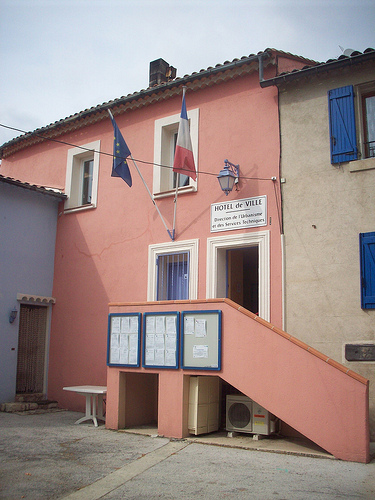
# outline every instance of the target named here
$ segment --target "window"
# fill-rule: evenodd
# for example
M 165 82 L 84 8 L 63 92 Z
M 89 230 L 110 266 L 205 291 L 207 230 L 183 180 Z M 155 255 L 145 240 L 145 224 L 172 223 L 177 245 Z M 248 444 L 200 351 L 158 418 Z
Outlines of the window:
M 180 118 L 179 114 L 167 117 L 155 121 L 154 140 L 154 165 L 153 188 L 153 195 L 157 198 L 173 195 L 175 191 L 177 175 L 172 170 L 175 149 Z M 198 169 L 197 159 L 198 145 L 198 131 L 199 109 L 194 109 L 188 112 L 190 127 L 190 132 L 196 169 Z M 192 180 L 190 177 L 180 174 L 179 179 L 179 191 L 184 192 L 196 191 L 197 187 L 197 181 Z
M 360 254 L 361 276 L 361 307 L 364 309 L 375 309 L 375 232 L 360 233 Z
M 97 207 L 97 194 L 98 182 L 100 141 L 96 141 L 83 146 L 71 149 L 68 152 L 66 179 L 66 193 L 68 197 L 65 203 L 65 211 Z
M 189 298 L 189 252 L 180 252 L 173 254 L 164 254 L 157 257 L 157 300 L 185 300 Z
M 375 157 L 375 84 L 371 83 L 356 87 L 350 86 L 346 86 L 328 91 L 329 107 L 331 162 L 334 164 L 359 159 L 363 159 Z
M 367 94 L 367 93 L 362 95 L 362 108 L 364 139 L 364 154 L 365 158 L 375 157 L 375 91 L 372 92 Z
M 177 243 L 162 243 L 149 246 L 148 281 L 147 301 L 164 300 L 173 300 L 196 299 L 198 291 L 198 240 L 190 240 Z

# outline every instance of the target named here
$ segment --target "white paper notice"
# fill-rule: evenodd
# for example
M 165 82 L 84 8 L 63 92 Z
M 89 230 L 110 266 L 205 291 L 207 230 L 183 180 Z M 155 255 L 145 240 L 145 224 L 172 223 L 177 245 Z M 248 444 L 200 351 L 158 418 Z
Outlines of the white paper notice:
M 111 363 L 119 364 L 120 360 L 120 349 L 118 348 L 111 348 Z
M 155 349 L 155 364 L 158 365 L 163 366 L 164 364 L 164 349 Z
M 164 350 L 165 343 L 164 338 L 164 334 L 157 333 L 156 335 L 155 333 L 155 348 L 158 349 L 162 349 Z
M 165 333 L 165 316 L 156 316 L 156 333 Z
M 121 347 L 120 350 L 120 364 L 128 364 L 129 356 L 129 352 L 127 347 Z
M 169 334 L 176 334 L 176 317 L 174 316 L 167 316 L 166 319 L 166 333 Z
M 195 322 L 195 336 L 198 337 L 206 337 L 207 335 L 207 321 L 203 319 L 196 319 Z
M 120 346 L 120 335 L 118 334 L 112 334 L 111 337 L 111 348 L 119 348 Z
M 185 317 L 184 322 L 184 334 L 187 335 L 193 335 L 195 332 L 195 322 L 194 317 L 192 317 L 188 316 L 190 317 Z
M 131 316 L 130 318 L 129 333 L 138 333 L 138 317 L 136 316 Z
M 133 349 L 137 350 L 138 348 L 138 334 L 132 334 L 134 333 L 130 334 L 129 335 L 129 348 L 130 350 Z
M 121 327 L 121 318 L 119 317 L 112 317 L 111 324 L 111 333 L 120 333 Z
M 177 338 L 176 334 L 166 334 L 165 339 L 165 345 L 166 349 L 176 349 Z
M 128 334 L 122 334 L 124 333 L 120 334 L 120 347 L 128 349 L 129 342 L 128 341 Z
M 193 358 L 208 358 L 208 346 L 206 345 L 194 345 L 193 348 Z
M 146 316 L 146 332 L 149 333 L 155 333 L 156 330 L 155 325 L 155 316 Z
M 137 363 L 137 349 L 130 349 L 129 352 L 129 364 L 134 365 L 138 364 Z
M 130 329 L 129 331 L 130 320 L 129 316 L 126 316 L 121 318 L 121 333 L 129 333 Z
M 154 349 L 155 347 L 155 334 L 151 333 L 152 334 L 148 333 L 146 335 L 146 348 L 150 349 Z
M 176 350 L 174 349 L 166 349 L 165 354 L 165 365 L 170 366 L 175 366 L 176 364 Z
M 146 349 L 146 364 L 154 364 L 155 354 L 155 350 L 153 349 Z

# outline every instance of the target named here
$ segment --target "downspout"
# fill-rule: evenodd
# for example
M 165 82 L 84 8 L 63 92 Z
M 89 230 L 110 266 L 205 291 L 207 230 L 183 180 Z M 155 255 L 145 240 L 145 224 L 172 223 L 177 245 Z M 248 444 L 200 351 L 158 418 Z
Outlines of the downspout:
M 279 221 L 280 232 L 281 258 L 281 266 L 282 294 L 282 328 L 285 332 L 286 322 L 286 300 L 285 277 L 285 237 L 283 229 L 283 206 L 282 201 L 281 178 L 281 162 L 282 158 L 281 149 L 281 130 L 280 107 L 280 94 L 279 89 L 276 83 L 271 83 L 277 87 L 278 97 L 278 109 L 279 131 L 279 142 L 280 146 L 279 163 L 279 172 L 280 194 L 280 213 L 281 221 Z M 263 59 L 264 53 L 258 54 L 259 74 L 259 82 L 261 86 L 264 81 L 264 72 Z
M 260 83 L 264 81 L 263 64 L 263 57 L 264 53 L 262 53 L 258 55 L 259 73 L 259 81 Z

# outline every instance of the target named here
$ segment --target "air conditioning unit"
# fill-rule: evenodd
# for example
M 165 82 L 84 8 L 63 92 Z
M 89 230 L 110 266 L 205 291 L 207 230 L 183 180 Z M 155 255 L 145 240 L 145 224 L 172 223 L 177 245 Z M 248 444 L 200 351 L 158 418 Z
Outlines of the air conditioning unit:
M 275 421 L 272 414 L 249 398 L 242 395 L 227 395 L 226 404 L 226 430 L 261 435 L 268 435 L 275 431 Z

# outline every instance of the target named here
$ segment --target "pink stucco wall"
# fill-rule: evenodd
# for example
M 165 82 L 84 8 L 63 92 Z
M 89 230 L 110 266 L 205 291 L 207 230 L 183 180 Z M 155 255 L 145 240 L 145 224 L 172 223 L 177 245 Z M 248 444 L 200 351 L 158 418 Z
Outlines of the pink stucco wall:
M 103 154 L 100 158 L 98 200 L 97 209 L 65 214 L 62 205 L 58 221 L 53 295 L 56 299 L 52 318 L 49 364 L 48 396 L 59 401 L 61 406 L 79 410 L 84 408 L 80 397 L 61 389 L 65 386 L 84 384 L 106 384 L 106 342 L 108 303 L 118 301 L 146 301 L 148 264 L 147 260 L 149 244 L 171 241 L 134 167 L 130 164 L 134 183 L 131 189 L 120 179 L 111 177 L 112 158 Z M 264 89 L 259 88 L 258 74 L 254 74 L 195 91 L 186 91 L 187 109 L 199 108 L 199 149 L 197 154 L 199 171 L 215 175 L 198 174 L 198 192 L 179 196 L 176 226 L 176 242 L 199 237 L 199 271 L 198 298 L 206 298 L 206 240 L 210 235 L 210 205 L 219 201 L 240 199 L 260 195 L 268 195 L 268 215 L 272 220 L 272 224 L 262 228 L 271 231 L 271 321 L 281 327 L 282 317 L 281 289 L 282 283 L 279 214 L 280 205 L 279 184 L 268 180 L 273 176 L 279 177 L 279 144 L 277 92 L 274 88 Z M 117 122 L 148 186 L 152 187 L 155 119 L 180 113 L 181 97 L 177 96 L 116 117 Z M 60 143 L 44 142 L 3 160 L 1 170 L 4 175 L 47 186 L 64 188 L 68 146 Z M 111 153 L 113 136 L 110 119 L 105 120 L 58 138 L 70 144 L 81 145 L 100 139 L 102 152 Z M 234 191 L 227 197 L 221 192 L 216 178 L 226 158 L 240 165 L 241 172 L 240 191 Z M 173 199 L 167 198 L 156 201 L 163 216 L 171 228 L 173 219 Z

